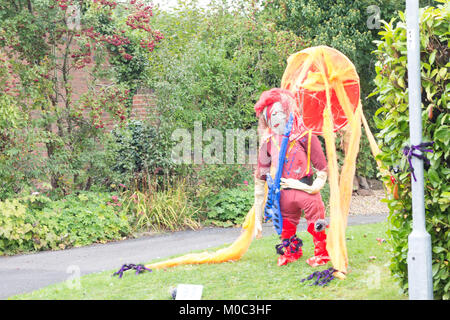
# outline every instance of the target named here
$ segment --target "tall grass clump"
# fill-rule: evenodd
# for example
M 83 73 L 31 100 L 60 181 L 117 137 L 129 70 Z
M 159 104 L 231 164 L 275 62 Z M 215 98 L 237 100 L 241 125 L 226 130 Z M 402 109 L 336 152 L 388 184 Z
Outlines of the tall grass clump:
M 131 214 L 132 226 L 134 231 L 154 231 L 158 232 L 165 231 L 175 231 L 188 228 L 192 229 L 196 229 L 200 227 L 197 217 L 198 209 L 195 208 L 191 202 L 186 183 L 183 179 L 173 183 L 169 187 L 161 189 L 157 188 L 157 184 L 150 181 L 146 182 L 146 187 L 140 190 L 128 191 L 124 193 L 124 209 Z

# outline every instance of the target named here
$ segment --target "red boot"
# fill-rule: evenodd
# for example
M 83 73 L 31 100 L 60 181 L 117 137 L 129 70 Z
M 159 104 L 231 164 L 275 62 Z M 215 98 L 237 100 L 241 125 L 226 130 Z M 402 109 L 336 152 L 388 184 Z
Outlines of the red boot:
M 329 262 L 330 260 L 326 247 L 326 237 L 325 228 L 320 231 L 316 231 L 315 225 L 312 223 L 308 226 L 307 230 L 313 237 L 314 246 L 315 246 L 314 252 L 314 256 L 306 260 L 306 261 L 310 266 L 315 267 L 323 265 Z
M 279 255 L 277 265 L 281 266 L 297 260 L 302 256 L 302 240 L 297 237 L 296 234 L 297 225 L 294 224 L 288 220 L 284 218 L 283 223 L 281 236 L 282 242 L 275 247 Z
M 293 262 L 299 259 L 302 255 L 302 240 L 295 235 L 288 239 L 284 239 L 281 244 L 276 246 L 277 253 L 280 254 L 277 264 L 280 266 Z

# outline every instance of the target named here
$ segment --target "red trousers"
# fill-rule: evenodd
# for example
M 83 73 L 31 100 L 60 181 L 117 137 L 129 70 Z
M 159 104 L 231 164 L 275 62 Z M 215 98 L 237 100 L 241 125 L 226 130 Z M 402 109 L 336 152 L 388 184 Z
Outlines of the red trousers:
M 281 190 L 280 199 L 280 208 L 283 220 L 283 228 L 281 236 L 282 239 L 288 239 L 296 233 L 296 229 L 303 211 L 308 225 L 315 222 L 319 219 L 325 219 L 325 207 L 321 197 L 320 192 L 315 194 L 309 194 L 303 191 L 292 189 Z

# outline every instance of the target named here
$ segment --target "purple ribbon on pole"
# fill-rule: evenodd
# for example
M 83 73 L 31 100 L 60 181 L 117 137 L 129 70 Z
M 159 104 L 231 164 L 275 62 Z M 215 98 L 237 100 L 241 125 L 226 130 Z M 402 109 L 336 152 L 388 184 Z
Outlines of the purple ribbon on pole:
M 414 179 L 414 181 L 417 181 L 412 164 L 411 160 L 412 156 L 414 156 L 422 160 L 429 165 L 431 163 L 430 162 L 422 153 L 427 152 L 431 152 L 432 154 L 433 150 L 431 149 L 426 149 L 424 148 L 430 147 L 434 144 L 434 140 L 430 142 L 425 142 L 418 145 L 413 145 L 410 147 L 408 146 L 404 147 L 403 151 L 403 155 L 407 157 L 412 175 Z M 420 151 L 421 153 L 416 153 L 413 151 Z

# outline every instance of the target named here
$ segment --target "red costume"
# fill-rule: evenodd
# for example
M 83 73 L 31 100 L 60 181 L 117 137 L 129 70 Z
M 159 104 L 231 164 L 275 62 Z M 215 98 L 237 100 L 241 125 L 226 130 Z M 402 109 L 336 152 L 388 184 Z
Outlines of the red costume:
M 301 245 L 301 240 L 296 237 L 296 230 L 303 211 L 308 225 L 308 231 L 313 237 L 315 248 L 315 257 L 306 261 L 313 266 L 325 264 L 329 259 L 326 249 L 326 236 L 323 223 L 325 216 L 325 208 L 319 192 L 312 194 L 296 189 L 282 189 L 280 196 L 280 208 L 283 220 L 283 224 L 281 236 L 282 242 L 279 248 L 283 246 L 286 250 L 277 250 L 280 255 L 278 263 L 282 265 L 300 258 L 302 254 Z M 297 131 L 291 133 L 292 140 L 288 144 L 282 175 L 282 178 L 299 180 L 311 186 L 313 173 L 310 163 L 318 171 L 326 171 L 327 162 L 318 137 L 314 135 L 309 138 L 307 132 L 299 132 L 300 128 L 297 124 Z M 278 152 L 282 135 L 273 134 L 264 140 L 259 151 L 257 168 L 255 174 L 255 179 L 266 180 L 266 176 L 272 167 L 276 168 L 278 164 Z M 266 93 L 262 95 L 260 100 L 255 107 L 257 113 L 266 108 L 265 112 L 266 122 L 274 103 L 284 99 L 271 96 Z M 323 222 L 320 226 L 315 228 L 316 221 Z M 291 94 L 283 90 L 280 95 Z M 310 154 L 308 160 L 308 147 Z M 271 91 L 277 90 L 281 89 L 272 89 Z
M 312 194 L 293 189 L 281 190 L 280 202 L 283 220 L 288 225 L 297 226 L 303 210 L 308 224 L 313 223 L 318 219 L 325 219 L 325 208 L 320 193 Z M 284 165 L 282 176 L 284 178 L 291 178 L 299 180 L 313 175 L 312 168 L 307 173 L 307 137 L 304 137 L 290 142 L 286 155 L 286 161 Z M 272 163 L 278 161 L 278 150 L 273 150 L 278 147 L 282 136 L 273 135 L 263 143 L 260 149 L 258 159 L 258 165 L 256 173 L 256 178 L 266 181 L 266 174 L 269 173 L 271 165 L 276 167 L 278 163 Z M 326 170 L 327 164 L 320 142 L 317 136 L 313 135 L 311 139 L 311 160 L 313 167 L 320 171 Z M 288 238 L 293 235 L 291 231 L 283 229 L 282 238 Z

